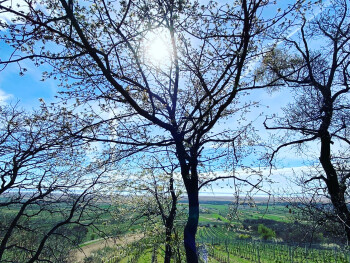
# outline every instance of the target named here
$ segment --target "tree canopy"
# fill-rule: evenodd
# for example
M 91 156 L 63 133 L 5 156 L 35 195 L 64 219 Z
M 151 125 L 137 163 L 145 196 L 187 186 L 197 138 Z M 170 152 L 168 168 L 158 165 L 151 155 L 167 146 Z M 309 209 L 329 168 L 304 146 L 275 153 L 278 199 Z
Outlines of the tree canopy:
M 176 158 L 189 200 L 189 216 L 184 232 L 185 249 L 188 262 L 198 262 L 195 242 L 199 213 L 198 193 L 200 188 L 217 179 L 236 177 L 235 173 L 225 176 L 206 178 L 213 164 L 228 156 L 233 160 L 233 168 L 239 164 L 239 145 L 250 145 L 249 136 L 253 131 L 249 125 L 242 125 L 236 120 L 226 126 L 222 125 L 229 117 L 244 115 L 251 103 L 239 104 L 246 92 L 276 85 L 274 78 L 269 83 L 259 84 L 252 66 L 267 51 L 265 47 L 268 33 L 283 20 L 286 15 L 300 5 L 301 1 L 271 16 L 264 13 L 274 2 L 259 0 L 241 0 L 226 4 L 210 1 L 205 6 L 196 1 L 175 0 L 165 1 L 109 1 L 105 0 L 83 1 L 24 1 L 19 8 L 10 1 L 0 1 L 0 8 L 4 13 L 11 14 L 12 22 L 0 24 L 7 32 L 0 37 L 11 45 L 14 51 L 7 59 L 2 59 L 1 64 L 18 63 L 22 72 L 21 62 L 29 59 L 38 65 L 46 63 L 52 66 L 52 70 L 44 73 L 45 78 L 54 77 L 59 78 L 63 87 L 61 97 L 68 107 L 73 108 L 72 113 L 81 111 L 81 129 L 70 133 L 76 138 L 115 145 L 114 149 L 118 154 L 122 149 L 129 153 L 144 151 L 170 151 Z M 151 47 L 157 46 L 163 55 L 160 59 L 155 56 Z
M 283 148 L 293 146 L 303 146 L 299 152 L 306 156 L 310 153 L 315 154 L 314 150 L 309 151 L 306 145 L 311 145 L 318 153 L 318 160 L 312 157 L 314 168 L 309 173 L 305 172 L 302 184 L 308 194 L 307 199 L 314 198 L 311 203 L 322 201 L 329 199 L 334 207 L 330 210 L 328 205 L 324 206 L 324 211 L 316 210 L 320 215 L 324 213 L 333 220 L 342 224 L 348 240 L 350 240 L 350 214 L 347 203 L 349 192 L 348 186 L 350 177 L 349 168 L 349 94 L 350 88 L 349 81 L 350 20 L 348 2 L 343 0 L 336 0 L 319 5 L 319 11 L 322 15 L 314 14 L 310 6 L 304 5 L 305 9 L 298 10 L 293 14 L 298 30 L 293 36 L 277 33 L 273 36 L 280 39 L 280 45 L 274 47 L 262 61 L 262 66 L 258 73 L 264 78 L 276 83 L 281 87 L 287 87 L 291 88 L 294 98 L 284 110 L 284 115 L 273 118 L 267 118 L 265 122 L 265 128 L 272 130 L 286 131 L 279 143 L 272 153 L 271 159 Z

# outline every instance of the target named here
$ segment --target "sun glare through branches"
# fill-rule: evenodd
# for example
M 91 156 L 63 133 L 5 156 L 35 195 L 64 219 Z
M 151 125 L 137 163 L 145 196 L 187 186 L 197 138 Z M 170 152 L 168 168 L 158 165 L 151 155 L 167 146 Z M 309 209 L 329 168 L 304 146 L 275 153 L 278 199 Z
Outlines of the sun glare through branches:
M 154 33 L 145 39 L 145 59 L 150 63 L 157 66 L 165 64 L 167 65 L 171 58 L 171 49 L 170 42 L 162 32 L 154 32 Z

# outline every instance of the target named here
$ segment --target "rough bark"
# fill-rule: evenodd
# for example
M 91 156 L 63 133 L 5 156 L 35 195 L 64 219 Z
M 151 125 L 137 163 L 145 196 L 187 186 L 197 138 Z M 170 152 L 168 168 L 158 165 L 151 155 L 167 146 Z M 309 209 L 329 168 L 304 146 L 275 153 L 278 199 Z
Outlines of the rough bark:
M 196 234 L 198 225 L 199 215 L 199 206 L 198 189 L 194 187 L 192 189 L 188 189 L 187 192 L 189 207 L 189 212 L 187 222 L 184 231 L 184 243 L 186 254 L 187 262 L 195 263 L 198 262 L 198 258 L 195 239 Z
M 171 239 L 171 230 L 170 232 L 168 228 L 166 230 L 166 239 L 165 252 L 164 263 L 170 263 L 172 255 L 172 251 L 170 243 Z
M 198 263 L 198 256 L 196 246 L 196 240 L 195 238 L 197 230 L 199 218 L 199 193 L 198 182 L 197 165 L 195 157 L 192 161 L 190 171 L 191 169 L 191 174 L 185 181 L 185 185 L 187 193 L 188 199 L 189 209 L 187 222 L 184 231 L 184 243 L 186 254 L 187 263 L 188 262 Z
M 167 217 L 165 226 L 166 228 L 166 239 L 165 254 L 164 263 L 170 263 L 172 255 L 173 255 L 172 248 L 170 243 L 172 239 L 171 236 L 174 226 L 174 222 L 176 214 L 176 210 L 177 198 L 173 185 L 173 178 L 171 178 L 170 181 L 170 190 L 172 198 L 172 204 L 170 212 L 168 217 Z
M 350 213 L 346 203 L 345 193 L 346 187 L 340 183 L 336 170 L 333 165 L 331 159 L 331 153 L 330 149 L 331 143 L 331 138 L 327 130 L 321 137 L 321 144 L 320 161 L 325 172 L 327 177 L 326 182 L 327 187 L 330 198 L 333 205 L 336 213 L 342 223 L 343 223 L 348 242 L 350 241 Z

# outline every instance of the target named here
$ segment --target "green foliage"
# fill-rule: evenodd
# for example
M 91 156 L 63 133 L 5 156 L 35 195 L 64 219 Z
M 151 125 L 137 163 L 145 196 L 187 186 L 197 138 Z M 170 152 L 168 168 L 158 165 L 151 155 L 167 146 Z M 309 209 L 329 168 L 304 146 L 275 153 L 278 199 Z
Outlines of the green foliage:
M 238 239 L 245 240 L 252 239 L 252 236 L 247 234 L 239 234 L 238 237 Z
M 267 227 L 262 224 L 259 224 L 258 228 L 258 232 L 263 240 L 266 240 L 271 239 L 276 237 L 276 232 L 271 229 Z

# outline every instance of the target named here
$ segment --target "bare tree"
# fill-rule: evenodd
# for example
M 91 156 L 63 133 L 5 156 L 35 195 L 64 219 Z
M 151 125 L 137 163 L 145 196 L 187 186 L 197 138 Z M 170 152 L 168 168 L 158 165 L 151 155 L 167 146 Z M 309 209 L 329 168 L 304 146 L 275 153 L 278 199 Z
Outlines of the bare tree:
M 79 235 L 87 227 L 92 225 L 101 212 L 96 204 L 98 196 L 96 192 L 104 175 L 105 167 L 100 167 L 99 163 L 94 164 L 83 157 L 88 149 L 82 146 L 79 141 L 67 136 L 66 128 L 73 124 L 62 111 L 59 115 L 49 113 L 44 109 L 32 114 L 28 114 L 14 107 L 4 106 L 0 108 L 0 208 L 1 212 L 0 233 L 0 262 L 35 262 L 39 261 L 52 262 L 67 262 L 69 254 L 69 249 L 79 244 L 84 236 Z M 72 229 L 78 230 L 72 233 Z
M 286 12 L 281 12 L 273 18 L 263 19 L 262 13 L 270 3 L 262 0 L 236 1 L 231 5 L 220 5 L 214 0 L 203 6 L 199 2 L 181 0 L 159 1 L 123 1 L 117 2 L 104 0 L 86 1 L 72 1 L 59 0 L 55 1 L 25 1 L 25 7 L 21 12 L 8 1 L 1 1 L 0 10 L 6 14 L 12 14 L 14 18 L 11 23 L 3 23 L 8 33 L 3 39 L 15 49 L 9 59 L 2 59 L 2 64 L 31 59 L 37 64 L 48 62 L 54 66 L 54 70 L 46 73 L 45 77 L 58 76 L 66 87 L 64 98 L 74 98 L 77 105 L 92 103 L 96 106 L 84 112 L 95 116 L 92 122 L 87 124 L 81 137 L 88 140 L 103 141 L 131 147 L 138 150 L 174 146 L 174 153 L 177 158 L 189 201 L 189 214 L 184 233 L 184 242 L 188 262 L 198 262 L 195 240 L 199 215 L 198 191 L 201 187 L 219 178 L 223 179 L 236 176 L 231 175 L 211 179 L 207 182 L 203 176 L 208 161 L 218 160 L 226 154 L 222 147 L 225 143 L 231 154 L 248 133 L 248 128 L 235 123 L 225 130 L 223 126 L 225 119 L 234 114 L 243 114 L 249 105 L 238 105 L 238 95 L 255 88 L 254 78 L 249 77 L 250 64 L 264 51 L 259 47 L 263 42 L 264 32 L 277 23 Z M 149 46 L 156 45 L 151 41 L 157 38 L 166 45 L 163 57 L 158 61 L 149 54 Z M 95 124 L 104 129 L 92 131 Z M 236 158 L 235 165 L 240 161 Z
M 342 223 L 348 240 L 350 240 L 350 212 L 348 208 L 349 180 L 349 148 L 350 142 L 348 137 L 349 129 L 349 90 L 350 21 L 348 1 L 342 0 L 333 0 L 326 4 L 318 3 L 313 6 L 301 6 L 299 12 L 295 12 L 293 20 L 297 29 L 294 35 L 282 38 L 279 46 L 271 51 L 264 59 L 260 72 L 263 77 L 282 86 L 291 87 L 295 101 L 289 104 L 284 110 L 284 116 L 266 119 L 265 123 L 266 129 L 284 131 L 286 135 L 280 144 L 272 153 L 272 159 L 283 148 L 293 146 L 302 146 L 300 152 L 313 153 L 316 148 L 319 156 L 318 163 L 314 158 L 315 167 L 304 180 L 303 184 L 309 186 L 309 192 L 314 191 L 311 196 L 323 196 L 332 202 L 335 220 Z M 271 119 L 276 120 L 274 124 L 270 123 Z M 317 13 L 310 11 L 317 9 Z M 304 148 L 309 145 L 313 148 Z
M 135 164 L 131 165 L 131 170 L 140 172 L 125 172 L 130 176 L 126 178 L 119 178 L 116 182 L 116 189 L 120 189 L 121 196 L 116 197 L 117 207 L 124 207 L 124 213 L 118 209 L 118 221 L 123 221 L 127 217 L 130 225 L 138 224 L 140 219 L 142 222 L 143 230 L 147 239 L 148 246 L 154 246 L 154 251 L 163 248 L 160 244 L 164 244 L 164 256 L 164 262 L 168 262 L 175 257 L 181 261 L 181 250 L 178 246 L 178 239 L 183 236 L 178 231 L 184 227 L 179 227 L 179 223 L 176 224 L 175 220 L 179 220 L 178 213 L 183 214 L 184 206 L 179 210 L 178 203 L 183 187 L 179 173 L 176 177 L 177 166 L 167 152 L 163 158 L 160 154 L 151 156 L 143 156 L 142 161 L 135 160 Z M 149 241 L 152 239 L 153 243 Z

